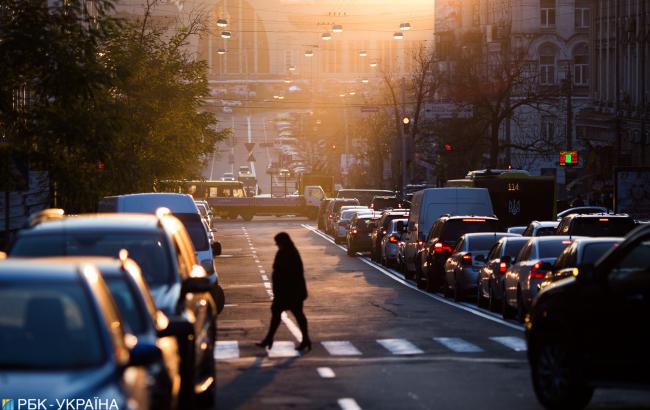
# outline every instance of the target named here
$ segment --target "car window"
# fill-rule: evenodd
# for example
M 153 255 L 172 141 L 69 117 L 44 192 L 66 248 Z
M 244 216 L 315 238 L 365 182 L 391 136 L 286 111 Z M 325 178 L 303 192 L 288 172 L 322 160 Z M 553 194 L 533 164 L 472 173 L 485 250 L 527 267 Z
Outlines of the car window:
M 502 246 L 502 242 L 496 242 L 498 243 L 494 244 L 490 251 L 488 255 L 488 260 L 498 259 Z
M 532 246 L 532 245 L 529 241 L 521 250 L 518 255 L 515 262 L 519 262 L 528 259 L 531 252 Z
M 610 278 L 616 280 L 627 280 L 634 279 L 635 276 L 641 275 L 645 276 L 650 274 L 650 240 L 646 240 L 639 243 L 624 256 L 615 266 L 610 275 Z
M 607 236 L 614 237 L 624 236 L 635 227 L 634 220 L 630 218 L 611 218 L 605 217 L 601 218 L 593 217 L 587 218 L 574 218 L 573 225 L 571 231 L 572 235 L 599 237 Z
M 173 215 L 181 221 L 187 230 L 194 248 L 198 251 L 203 251 L 208 250 L 210 246 L 206 229 L 199 214 L 193 213 L 174 213 Z
M 523 231 L 521 235 L 524 236 L 528 236 L 528 237 L 532 236 L 533 229 L 532 225 L 528 225 L 524 231 Z
M 466 239 L 465 238 L 461 238 L 456 245 L 453 251 L 453 253 L 456 253 L 464 251 L 464 247 L 466 242 Z
M 535 236 L 550 236 L 555 235 L 557 231 L 556 228 L 551 226 L 552 227 L 539 227 L 535 233 Z
M 467 233 L 488 232 L 494 232 L 498 231 L 497 221 L 492 219 L 474 218 L 466 218 L 462 219 L 449 219 L 444 225 L 441 234 L 439 235 L 440 239 L 446 242 L 454 242 L 463 235 Z
M 136 336 L 144 333 L 146 330 L 143 308 L 140 303 L 139 298 L 136 292 L 139 292 L 123 277 L 105 277 L 108 286 L 112 296 L 116 303 L 120 314 L 127 324 L 130 331 Z
M 600 243 L 595 243 L 586 245 L 583 250 L 581 264 L 593 264 L 597 261 L 608 251 L 614 247 L 619 243 L 617 242 L 604 242 Z
M 555 258 L 572 242 L 567 240 L 560 240 L 556 241 L 540 241 L 537 245 L 538 253 L 537 257 L 541 259 L 546 258 Z
M 506 242 L 505 248 L 503 252 L 503 256 L 510 256 L 512 260 L 516 257 L 527 242 L 523 240 L 510 240 Z
M 576 266 L 571 264 L 572 256 L 575 252 L 576 245 L 575 243 L 570 246 L 564 249 L 557 258 L 554 268 L 558 270 L 573 266 Z
M 99 333 L 98 316 L 83 286 L 78 282 L 62 283 L 1 281 L 0 286 L 0 369 L 73 369 L 100 366 L 106 359 L 106 346 Z
M 499 238 L 498 236 L 481 236 L 477 237 L 473 237 L 467 238 L 469 243 L 468 244 L 468 251 L 485 251 L 490 249 L 493 245 Z

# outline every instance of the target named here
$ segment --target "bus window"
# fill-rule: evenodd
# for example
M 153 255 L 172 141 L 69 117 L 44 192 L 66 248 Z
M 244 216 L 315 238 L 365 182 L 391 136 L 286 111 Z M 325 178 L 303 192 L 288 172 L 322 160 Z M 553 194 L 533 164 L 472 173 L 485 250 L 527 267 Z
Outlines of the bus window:
M 245 197 L 243 189 L 239 188 L 235 188 L 234 190 L 233 188 L 233 194 L 232 196 L 236 198 L 241 198 Z
M 211 198 L 215 198 L 218 197 L 218 187 L 209 187 L 209 195 L 207 195 Z

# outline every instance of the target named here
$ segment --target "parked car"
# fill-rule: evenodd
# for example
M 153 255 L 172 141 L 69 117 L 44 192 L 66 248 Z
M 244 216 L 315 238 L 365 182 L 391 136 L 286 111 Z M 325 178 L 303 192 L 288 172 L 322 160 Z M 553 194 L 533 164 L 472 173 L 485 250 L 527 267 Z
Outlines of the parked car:
M 369 206 L 375 196 L 393 196 L 395 193 L 392 191 L 387 190 L 367 189 L 340 189 L 337 193 L 337 198 L 354 198 L 358 200 L 360 205 Z
M 583 206 L 579 207 L 575 207 L 567 209 L 562 211 L 557 214 L 557 220 L 560 221 L 564 217 L 568 215 L 575 214 L 601 214 L 601 213 L 605 214 L 609 213 L 609 209 L 599 206 Z
M 325 222 L 326 233 L 331 234 L 333 233 L 335 217 L 336 214 L 342 206 L 351 205 L 360 205 L 358 200 L 353 198 L 335 198 L 328 204 L 327 215 Z
M 350 224 L 351 221 L 354 215 L 361 213 L 373 213 L 368 208 L 362 207 L 357 207 L 353 206 L 351 207 L 345 206 L 342 207 L 339 215 L 337 219 L 336 219 L 334 231 L 332 235 L 334 238 L 335 243 L 339 244 L 340 243 L 345 242 Z
M 318 229 L 325 230 L 326 226 L 326 223 L 328 207 L 329 203 L 333 201 L 335 199 L 331 198 L 323 198 L 320 203 L 319 209 L 318 212 Z
M 115 303 L 99 271 L 91 265 L 49 260 L 22 260 L 12 258 L 0 261 L 0 364 L 3 376 L 3 390 L 11 393 L 13 397 L 37 397 L 54 403 L 55 399 L 70 398 L 100 401 L 108 407 L 127 408 L 132 403 L 143 409 L 155 408 L 149 403 L 147 368 L 161 360 L 161 350 L 151 341 L 136 339 L 127 333 Z
M 563 217 L 557 228 L 558 235 L 598 237 L 622 237 L 636 227 L 634 219 L 626 214 L 571 214 Z
M 225 172 L 227 173 L 224 173 L 221 179 L 223 181 L 234 181 L 236 180 L 234 174 L 235 173 L 229 172 Z
M 379 262 L 381 258 L 381 244 L 383 237 L 387 234 L 391 221 L 398 218 L 408 218 L 409 213 L 409 209 L 401 210 L 386 210 L 382 211 L 381 215 L 376 228 L 372 231 L 371 238 L 372 242 L 371 257 L 374 260 Z
M 363 213 L 354 215 L 351 220 L 347 236 L 347 254 L 350 256 L 356 256 L 356 252 L 369 252 L 371 249 L 371 233 L 376 225 L 378 217 L 373 213 Z
M 202 221 L 201 215 L 191 195 L 174 193 L 140 193 L 106 197 L 99 201 L 98 208 L 99 212 L 136 213 L 144 213 L 155 214 L 160 208 L 166 208 L 183 223 L 188 233 L 193 245 L 196 257 L 205 270 L 210 274 L 217 272 L 214 256 L 221 253 L 221 245 L 217 243 L 210 243 L 208 231 Z
M 581 270 L 585 268 L 591 269 L 597 260 L 614 247 L 624 240 L 621 238 L 614 238 L 601 237 L 597 238 L 585 238 L 577 239 L 560 254 L 556 260 L 553 272 L 549 273 L 541 284 L 540 290 L 560 280 L 573 276 L 577 276 Z
M 507 233 L 520 234 L 520 235 L 526 230 L 527 226 L 513 226 L 508 228 L 507 229 L 506 231 Z
M 405 244 L 404 249 L 404 259 L 406 275 L 411 276 L 415 274 L 423 275 L 418 272 L 422 264 L 420 257 L 427 236 L 434 222 L 444 214 L 457 215 L 494 215 L 488 190 L 483 188 L 430 188 L 415 192 L 412 199 L 409 217 L 408 231 L 403 236 Z
M 562 251 L 571 244 L 574 238 L 567 236 L 532 237 L 522 248 L 513 264 L 507 270 L 504 277 L 504 292 L 502 296 L 502 314 L 505 319 L 515 318 L 522 323 L 526 313 L 530 308 L 532 301 L 539 291 L 541 283 L 548 273 L 552 271 L 555 261 Z
M 369 207 L 376 211 L 381 211 L 389 209 L 403 209 L 408 208 L 403 200 L 394 195 L 389 196 L 377 196 L 373 197 Z
M 645 325 L 650 315 L 650 226 L 642 226 L 629 233 L 623 242 L 609 251 L 593 267 L 581 270 L 579 275 L 570 277 L 545 288 L 535 299 L 526 323 L 527 352 L 531 369 L 533 386 L 537 398 L 546 408 L 557 409 L 563 408 L 582 409 L 589 403 L 595 388 L 611 386 L 649 389 L 650 375 L 647 370 L 650 365 L 650 358 L 647 353 L 650 342 L 650 333 Z
M 520 235 L 527 237 L 546 236 L 557 235 L 557 227 L 559 223 L 558 221 L 532 221 Z
M 184 316 L 194 325 L 194 351 L 190 359 L 193 364 L 195 393 L 201 401 L 208 403 L 214 399 L 215 384 L 214 349 L 216 334 L 216 316 L 223 307 L 223 294 L 216 283 L 216 274 L 207 274 L 197 261 L 190 238 L 182 222 L 170 214 L 157 215 L 131 214 L 97 214 L 70 216 L 63 219 L 45 221 L 31 228 L 19 232 L 9 251 L 10 257 L 83 256 L 106 256 L 115 257 L 122 249 L 126 249 L 131 257 L 139 266 L 152 293 L 156 306 L 168 316 Z M 216 294 L 221 295 L 221 300 L 217 300 Z
M 485 233 L 468 233 L 461 236 L 456 244 L 451 255 L 446 261 L 443 268 L 445 273 L 445 287 L 443 290 L 446 296 L 453 295 L 454 301 L 459 301 L 470 294 L 475 294 L 477 288 L 479 271 L 486 263 L 488 254 L 493 245 L 499 240 L 504 237 L 512 237 L 517 235 L 500 232 L 489 232 Z
M 386 233 L 382 238 L 380 245 L 380 260 L 383 265 L 389 267 L 395 267 L 399 266 L 399 243 L 402 235 L 407 227 L 408 219 L 404 218 L 400 218 L 398 219 L 392 219 Z
M 499 232 L 499 222 L 497 218 L 484 216 L 442 216 L 433 224 L 420 253 L 418 257 L 419 265 L 415 276 L 418 287 L 425 288 L 429 291 L 434 291 L 442 288 L 444 290 L 447 286 L 444 265 L 447 259 L 452 254 L 453 250 L 461 236 L 467 233 L 493 232 Z
M 493 246 L 488 255 L 486 264 L 479 271 L 477 288 L 477 306 L 482 307 L 487 306 L 489 310 L 496 312 L 501 310 L 501 297 L 504 292 L 503 283 L 504 276 L 508 268 L 515 259 L 523 246 L 528 242 L 530 238 L 518 236 L 503 237 Z

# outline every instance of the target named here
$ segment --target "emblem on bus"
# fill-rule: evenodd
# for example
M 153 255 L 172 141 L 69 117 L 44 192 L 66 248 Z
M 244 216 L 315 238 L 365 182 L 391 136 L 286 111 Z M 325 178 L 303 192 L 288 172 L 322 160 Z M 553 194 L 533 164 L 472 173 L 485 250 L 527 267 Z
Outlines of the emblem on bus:
M 520 200 L 509 200 L 508 203 L 508 210 L 511 215 L 516 215 L 520 212 L 521 208 L 521 205 Z

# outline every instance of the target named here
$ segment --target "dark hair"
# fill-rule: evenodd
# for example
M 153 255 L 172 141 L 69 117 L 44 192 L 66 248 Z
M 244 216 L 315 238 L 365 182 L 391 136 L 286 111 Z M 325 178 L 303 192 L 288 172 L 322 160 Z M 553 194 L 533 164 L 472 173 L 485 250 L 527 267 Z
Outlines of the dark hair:
M 275 235 L 274 239 L 276 243 L 280 248 L 285 249 L 295 249 L 295 246 L 290 237 L 286 232 L 281 232 L 276 235 Z

